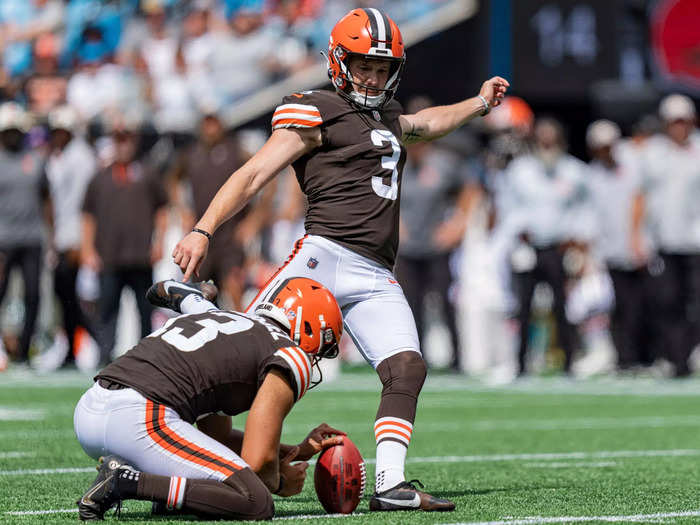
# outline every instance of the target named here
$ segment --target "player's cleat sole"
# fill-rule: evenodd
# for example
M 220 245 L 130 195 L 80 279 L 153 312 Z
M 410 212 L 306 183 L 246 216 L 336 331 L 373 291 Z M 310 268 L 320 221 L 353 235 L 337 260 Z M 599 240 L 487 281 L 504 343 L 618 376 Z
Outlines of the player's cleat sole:
M 375 493 L 370 500 L 369 507 L 371 511 L 387 511 L 410 510 L 437 511 L 453 511 L 455 508 L 455 504 L 449 500 L 436 497 L 421 491 L 416 488 L 415 483 L 419 484 L 422 488 L 422 484 L 417 480 L 404 481 L 393 487 L 380 493 Z
M 189 295 L 194 294 L 214 303 L 218 294 L 218 289 L 213 283 L 209 282 L 185 283 L 174 280 L 165 280 L 153 284 L 148 290 L 146 294 L 147 300 L 153 305 L 158 307 L 167 308 L 182 314 L 180 307 L 183 299 Z
M 103 520 L 105 512 L 121 502 L 116 486 L 117 476 L 120 469 L 126 469 L 133 470 L 131 466 L 127 465 L 123 459 L 114 455 L 99 458 L 100 463 L 97 468 L 98 474 L 94 482 L 85 494 L 77 501 L 79 513 L 79 517 L 82 521 L 99 520 Z

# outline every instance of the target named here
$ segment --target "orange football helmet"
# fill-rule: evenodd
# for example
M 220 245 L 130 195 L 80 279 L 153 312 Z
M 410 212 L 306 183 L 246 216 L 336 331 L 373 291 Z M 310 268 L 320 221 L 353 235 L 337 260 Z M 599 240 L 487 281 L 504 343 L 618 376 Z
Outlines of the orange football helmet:
M 342 313 L 333 295 L 326 287 L 309 278 L 295 277 L 283 281 L 270 295 L 265 301 L 256 306 L 255 313 L 274 319 L 288 329 L 291 337 L 298 346 L 307 353 L 321 358 L 335 358 L 338 353 L 338 345 L 342 332 Z
M 341 96 L 361 106 L 375 108 L 383 106 L 394 96 L 404 69 L 405 53 L 402 37 L 398 27 L 386 14 L 376 8 L 357 8 L 345 15 L 332 29 L 329 41 L 328 59 L 328 74 L 335 88 Z M 359 55 L 367 58 L 388 60 L 390 64 L 389 77 L 384 87 L 379 89 L 374 87 L 368 89 L 382 91 L 379 95 L 371 96 L 357 92 L 352 85 L 367 89 L 368 87 L 353 80 L 347 61 L 351 55 Z

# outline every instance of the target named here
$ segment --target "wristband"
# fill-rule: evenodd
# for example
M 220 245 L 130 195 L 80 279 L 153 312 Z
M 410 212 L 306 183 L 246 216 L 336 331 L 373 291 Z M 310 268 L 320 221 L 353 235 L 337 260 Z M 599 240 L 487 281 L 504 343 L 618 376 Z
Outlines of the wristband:
M 208 232 L 204 230 L 197 228 L 193 228 L 192 231 L 203 235 L 210 241 L 211 241 L 212 237 L 212 235 Z
M 482 103 L 484 108 L 482 112 L 481 111 L 480 116 L 484 116 L 488 114 L 490 112 L 491 108 L 491 107 L 488 101 L 485 97 L 480 94 L 476 96 L 482 101 Z

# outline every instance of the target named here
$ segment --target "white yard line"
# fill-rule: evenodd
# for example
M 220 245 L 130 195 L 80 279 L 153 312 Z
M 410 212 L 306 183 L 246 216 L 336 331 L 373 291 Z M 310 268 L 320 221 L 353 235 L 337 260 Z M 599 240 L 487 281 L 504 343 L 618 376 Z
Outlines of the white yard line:
M 525 463 L 523 466 L 530 468 L 594 468 L 613 467 L 617 465 L 617 463 L 613 461 L 601 461 L 599 462 L 551 462 L 529 463 Z
M 529 460 L 559 460 L 574 459 L 578 460 L 595 459 L 651 457 L 677 457 L 700 456 L 700 449 L 673 449 L 669 450 L 647 450 L 582 452 L 548 453 L 504 454 L 459 456 L 423 457 L 407 457 L 407 463 L 461 463 L 494 462 Z M 374 463 L 374 459 L 368 459 L 365 463 Z
M 4 452 L 0 451 L 0 459 L 11 459 L 28 457 L 32 457 L 36 456 L 36 452 L 14 451 L 6 451 Z
M 25 430 L 14 430 L 0 431 L 0 442 L 4 442 L 16 440 L 20 441 L 31 440 L 39 440 L 44 441 L 48 438 L 64 438 L 75 437 L 75 433 L 73 429 L 68 430 L 68 429 L 63 430 L 59 429 L 49 430 Z
M 469 429 L 485 431 L 498 430 L 546 430 L 589 429 L 638 428 L 661 428 L 671 426 L 700 426 L 700 416 L 667 416 L 663 417 L 653 416 L 642 416 L 627 418 L 616 417 L 602 418 L 579 418 L 531 420 L 494 420 L 476 421 L 462 425 L 461 429 Z
M 347 518 L 358 517 L 366 515 L 368 513 L 360 512 L 361 513 L 343 514 L 319 514 L 299 515 L 295 515 L 275 517 L 271 520 L 275 521 L 288 520 L 311 519 L 318 519 L 341 518 Z
M 483 432 L 500 430 L 504 431 L 537 430 L 547 431 L 562 430 L 588 430 L 638 428 L 695 427 L 700 427 L 700 416 L 641 416 L 626 418 L 617 417 L 603 418 L 572 418 L 513 420 L 502 419 L 453 422 L 443 422 L 439 426 L 417 425 L 415 430 L 419 434 L 429 434 L 456 431 L 463 432 L 468 431 Z M 347 432 L 356 432 L 369 431 L 371 427 L 368 422 L 354 423 L 342 425 L 342 429 Z M 291 423 L 283 426 L 286 433 L 298 433 L 305 432 L 308 428 L 307 423 Z
M 700 517 L 700 510 L 694 511 L 687 511 L 617 516 L 613 515 L 603 516 L 571 516 L 547 517 L 505 518 L 501 520 L 491 521 L 450 523 L 445 525 L 529 525 L 559 523 L 594 522 L 609 522 L 613 523 L 620 522 L 663 522 L 668 519 L 675 518 L 687 518 Z
M 672 449 L 670 450 L 647 450 L 580 452 L 554 453 L 497 454 L 491 455 L 449 456 L 419 457 L 407 458 L 407 463 L 473 463 L 486 462 L 531 461 L 565 460 L 570 459 L 580 460 L 597 459 L 655 457 L 685 457 L 700 456 L 700 449 Z M 32 469 L 0 470 L 0 476 L 40 474 L 64 474 L 90 472 L 95 472 L 95 467 L 87 467 L 62 468 L 50 469 Z M 375 464 L 375 458 L 365 458 L 365 464 Z
M 44 469 L 28 469 L 6 470 L 0 470 L 0 476 L 29 475 L 67 474 L 93 472 L 97 471 L 94 466 L 90 467 L 72 467 L 66 468 Z
M 45 419 L 45 411 L 43 410 L 21 408 L 12 408 L 4 406 L 0 406 L 0 421 L 31 421 Z
M 8 511 L 4 514 L 15 516 L 36 515 L 58 514 L 65 513 L 77 513 L 77 506 L 76 508 L 66 509 L 55 509 L 41 510 L 19 511 Z

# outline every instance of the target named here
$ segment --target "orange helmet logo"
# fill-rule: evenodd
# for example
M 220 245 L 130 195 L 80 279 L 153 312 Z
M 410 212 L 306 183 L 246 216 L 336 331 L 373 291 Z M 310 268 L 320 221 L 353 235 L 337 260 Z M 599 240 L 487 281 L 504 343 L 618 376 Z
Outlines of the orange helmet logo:
M 405 51 L 402 37 L 398 27 L 386 14 L 376 8 L 359 8 L 351 11 L 334 26 L 329 39 L 328 68 L 328 75 L 339 94 L 356 103 L 366 107 L 380 107 L 386 103 L 394 96 L 402 74 L 405 61 Z M 348 69 L 347 60 L 352 55 L 373 59 L 382 59 L 390 61 L 390 71 L 388 80 L 383 88 L 378 89 L 381 93 L 375 96 L 362 95 L 354 90 L 353 84 L 365 87 L 353 81 L 352 75 Z
M 259 304 L 254 311 L 258 314 L 267 316 L 277 320 L 289 328 L 291 337 L 298 346 L 307 353 L 320 357 L 333 358 L 337 356 L 338 346 L 342 332 L 342 315 L 339 307 L 332 293 L 320 283 L 308 278 L 297 277 L 283 281 L 274 291 L 265 303 Z M 283 314 L 282 320 L 276 317 Z M 278 308 L 269 308 L 273 305 Z

